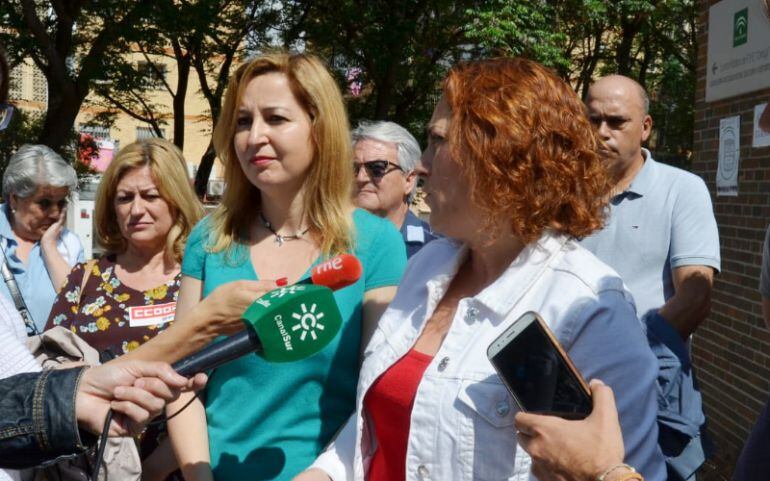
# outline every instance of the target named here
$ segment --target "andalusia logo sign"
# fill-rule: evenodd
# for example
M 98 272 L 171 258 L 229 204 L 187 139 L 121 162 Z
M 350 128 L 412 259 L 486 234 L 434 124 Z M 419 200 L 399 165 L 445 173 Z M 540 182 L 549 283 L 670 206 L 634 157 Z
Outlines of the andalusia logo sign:
M 748 39 L 748 7 L 735 13 L 734 18 L 733 43 L 733 47 L 737 47 L 746 43 Z
M 324 312 L 316 312 L 317 305 L 314 302 L 309 309 L 304 302 L 300 306 L 302 313 L 293 312 L 292 318 L 299 322 L 292 327 L 292 331 L 301 330 L 300 339 L 302 341 L 306 340 L 306 335 L 309 333 L 314 342 L 317 338 L 316 330 L 324 330 L 325 326 L 318 321 L 324 317 Z

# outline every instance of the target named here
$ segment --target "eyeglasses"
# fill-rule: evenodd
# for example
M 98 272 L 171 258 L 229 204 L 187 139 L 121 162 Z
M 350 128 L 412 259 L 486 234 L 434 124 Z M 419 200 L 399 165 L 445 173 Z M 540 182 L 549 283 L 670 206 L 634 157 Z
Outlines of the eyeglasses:
M 365 169 L 368 175 L 373 181 L 377 181 L 383 178 L 387 174 L 396 170 L 403 171 L 403 170 L 399 165 L 386 160 L 374 160 L 372 161 L 364 162 L 360 163 L 354 162 L 353 166 L 354 172 L 354 176 L 357 177 L 362 166 Z
M 14 107 L 10 104 L 0 103 L 0 132 L 6 129 L 10 123 L 13 116 L 14 111 Z

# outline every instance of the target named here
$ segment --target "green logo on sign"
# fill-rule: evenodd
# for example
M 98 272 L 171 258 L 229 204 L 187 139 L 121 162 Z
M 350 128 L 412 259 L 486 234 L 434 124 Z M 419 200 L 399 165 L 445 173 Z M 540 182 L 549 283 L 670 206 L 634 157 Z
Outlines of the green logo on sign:
M 734 20 L 734 26 L 733 47 L 737 47 L 746 43 L 748 39 L 748 8 L 745 8 L 735 13 Z

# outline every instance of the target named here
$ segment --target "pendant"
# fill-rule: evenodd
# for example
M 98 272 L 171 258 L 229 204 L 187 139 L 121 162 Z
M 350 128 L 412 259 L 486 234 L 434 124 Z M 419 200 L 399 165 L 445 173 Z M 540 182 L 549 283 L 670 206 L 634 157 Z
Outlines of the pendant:
M 282 235 L 275 234 L 275 241 L 278 245 L 279 247 L 283 245 L 284 241 L 284 239 Z

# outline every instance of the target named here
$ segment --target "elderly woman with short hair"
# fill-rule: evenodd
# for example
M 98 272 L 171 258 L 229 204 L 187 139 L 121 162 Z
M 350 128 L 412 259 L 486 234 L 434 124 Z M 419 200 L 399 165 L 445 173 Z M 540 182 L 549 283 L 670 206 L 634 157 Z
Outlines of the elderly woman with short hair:
M 3 176 L 2 186 L 4 202 L 0 219 L 0 245 L 31 317 L 33 325 L 28 325 L 28 330 L 41 331 L 45 325 L 55 298 L 73 265 L 83 260 L 83 251 L 79 238 L 64 227 L 69 193 L 78 186 L 75 170 L 53 150 L 43 145 L 23 145 L 11 158 Z M 6 284 L 2 283 L 0 291 L 11 300 L 11 294 Z

